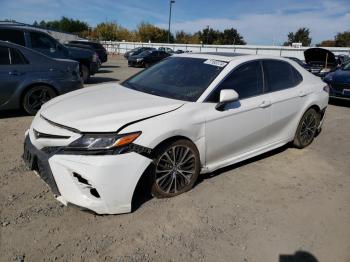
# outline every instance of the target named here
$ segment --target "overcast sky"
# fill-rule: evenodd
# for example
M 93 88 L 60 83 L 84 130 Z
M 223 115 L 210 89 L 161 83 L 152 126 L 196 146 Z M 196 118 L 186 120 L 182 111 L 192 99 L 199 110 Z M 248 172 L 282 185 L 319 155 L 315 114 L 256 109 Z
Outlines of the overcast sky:
M 281 44 L 286 40 L 288 31 L 294 31 L 301 27 L 308 27 L 311 31 L 311 36 L 314 44 L 326 39 L 332 39 L 336 33 L 346 30 L 350 31 L 350 0 L 242 0 L 177 0 L 173 7 L 172 32 L 183 30 L 189 32 L 194 32 L 208 26 L 220 30 L 231 27 L 236 28 L 244 37 L 248 44 Z M 149 22 L 167 29 L 169 10 L 169 0 L 0 0 L 0 20 L 7 19 L 13 19 L 20 22 L 31 23 L 35 21 L 58 19 L 62 16 L 86 21 L 92 26 L 105 21 L 115 21 L 130 29 L 135 29 L 141 21 Z

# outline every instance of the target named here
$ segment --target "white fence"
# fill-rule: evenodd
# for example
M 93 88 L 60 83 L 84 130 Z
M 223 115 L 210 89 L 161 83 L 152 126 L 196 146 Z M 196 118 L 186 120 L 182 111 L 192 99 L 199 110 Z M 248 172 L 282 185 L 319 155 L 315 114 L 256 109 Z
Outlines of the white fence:
M 272 55 L 277 56 L 295 57 L 304 60 L 304 56 L 303 52 L 309 48 L 305 47 L 301 48 L 296 48 L 280 46 L 268 46 L 246 45 L 210 45 L 188 44 L 175 44 L 153 43 L 127 42 L 119 42 L 105 41 L 101 42 L 105 47 L 109 53 L 114 54 L 123 54 L 128 51 L 136 47 L 144 46 L 157 48 L 162 47 L 171 47 L 174 51 L 179 50 L 194 52 L 228 52 L 250 54 Z M 338 48 L 335 47 L 331 48 L 327 48 L 335 54 L 338 55 L 342 54 L 350 56 L 350 48 Z

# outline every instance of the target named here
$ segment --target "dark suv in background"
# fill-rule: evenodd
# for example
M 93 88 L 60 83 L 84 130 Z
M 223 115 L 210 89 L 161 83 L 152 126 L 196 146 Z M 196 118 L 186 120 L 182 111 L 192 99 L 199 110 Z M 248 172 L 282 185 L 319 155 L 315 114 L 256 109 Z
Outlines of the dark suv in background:
M 106 50 L 102 44 L 98 42 L 86 40 L 75 40 L 73 41 L 69 41 L 68 44 L 70 46 L 85 46 L 90 48 L 96 52 L 98 56 L 101 63 L 103 63 L 107 62 L 108 58 L 108 55 Z
M 80 73 L 85 83 L 89 80 L 90 76 L 95 74 L 98 69 L 98 58 L 97 54 L 90 50 L 76 47 L 65 46 L 60 43 L 50 35 L 38 29 L 27 26 L 14 25 L 8 24 L 0 24 L 0 40 L 11 42 L 20 45 L 33 49 L 46 55 L 50 57 L 55 58 L 71 59 L 79 62 L 80 69 Z
M 0 41 L 0 110 L 17 109 L 23 109 L 29 114 L 34 115 L 40 109 L 43 104 L 54 97 L 83 87 L 79 72 L 79 66 L 78 62 L 72 60 L 58 59 L 54 59 L 28 48 L 8 42 Z

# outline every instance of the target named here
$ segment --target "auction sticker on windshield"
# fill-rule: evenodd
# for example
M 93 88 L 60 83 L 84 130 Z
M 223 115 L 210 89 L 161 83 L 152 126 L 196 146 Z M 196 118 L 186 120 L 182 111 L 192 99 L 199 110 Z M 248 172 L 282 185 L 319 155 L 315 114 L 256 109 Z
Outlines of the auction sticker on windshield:
M 206 64 L 211 65 L 219 67 L 224 67 L 228 64 L 225 62 L 220 61 L 216 60 L 210 59 L 208 60 L 207 60 L 203 63 Z

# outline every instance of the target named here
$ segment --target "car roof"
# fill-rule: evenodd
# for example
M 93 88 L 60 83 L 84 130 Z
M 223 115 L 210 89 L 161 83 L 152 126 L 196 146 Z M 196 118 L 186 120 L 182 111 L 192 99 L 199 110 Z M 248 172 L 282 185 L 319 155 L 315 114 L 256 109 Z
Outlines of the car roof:
M 242 62 L 246 62 L 254 60 L 258 60 L 262 59 L 269 60 L 275 60 L 284 61 L 288 63 L 293 65 L 298 64 L 298 63 L 290 59 L 282 57 L 283 56 L 262 55 L 248 54 L 230 53 L 224 52 L 209 52 L 207 53 L 189 53 L 175 54 L 172 56 L 177 57 L 181 57 L 196 58 L 205 59 L 209 60 L 209 59 L 221 61 L 226 62 L 237 61 L 238 63 Z

